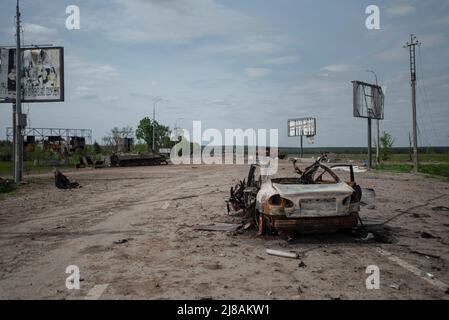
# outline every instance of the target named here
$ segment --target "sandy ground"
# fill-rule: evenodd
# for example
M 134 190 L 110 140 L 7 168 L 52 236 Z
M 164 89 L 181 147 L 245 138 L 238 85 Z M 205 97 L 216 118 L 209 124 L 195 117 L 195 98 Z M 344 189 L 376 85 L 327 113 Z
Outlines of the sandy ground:
M 449 282 L 449 212 L 431 209 L 449 205 L 449 184 L 442 181 L 405 174 L 356 173 L 356 180 L 364 187 L 374 188 L 377 193 L 377 206 L 375 210 L 362 209 L 361 214 L 366 224 L 382 222 L 408 208 L 407 213 L 390 222 L 387 228 L 376 228 L 376 239 L 367 243 L 358 241 L 361 235 L 351 233 L 300 236 L 291 243 L 276 237 L 257 237 L 254 230 L 240 234 L 194 231 L 192 225 L 216 222 L 239 222 L 238 218 L 228 217 L 224 203 L 231 185 L 247 175 L 248 166 L 170 166 L 157 167 L 86 169 L 65 173 L 82 185 L 83 189 L 66 191 L 55 189 L 51 175 L 34 176 L 18 193 L 0 200 L 0 299 L 83 299 L 87 296 L 102 299 L 447 299 L 446 286 Z M 365 285 L 366 269 L 371 264 L 380 268 L 380 290 L 368 290 Z M 81 290 L 68 290 L 65 285 L 68 275 L 65 271 L 70 264 L 80 268 Z M 264 252 L 268 248 L 300 252 L 301 261 L 270 256 Z M 291 163 L 281 162 L 280 176 L 293 175 Z

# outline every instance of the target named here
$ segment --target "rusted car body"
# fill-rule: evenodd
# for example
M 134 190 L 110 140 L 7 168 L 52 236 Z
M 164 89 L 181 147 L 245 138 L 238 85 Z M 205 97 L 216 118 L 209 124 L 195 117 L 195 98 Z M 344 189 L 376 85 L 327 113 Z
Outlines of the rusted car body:
M 358 225 L 359 220 L 360 202 L 362 195 L 362 190 L 355 181 L 352 165 L 339 165 L 328 167 L 318 161 L 301 172 L 294 161 L 294 167 L 298 176 L 290 178 L 274 178 L 257 176 L 257 165 L 251 167 L 247 181 L 243 181 L 237 186 L 231 189 L 231 194 L 228 204 L 228 211 L 243 211 L 246 217 L 253 217 L 258 228 L 260 234 L 279 232 L 293 233 L 298 232 L 304 233 L 313 232 L 330 232 L 345 229 L 350 229 Z M 350 181 L 344 182 L 336 175 L 332 169 L 338 166 L 349 167 L 350 175 Z

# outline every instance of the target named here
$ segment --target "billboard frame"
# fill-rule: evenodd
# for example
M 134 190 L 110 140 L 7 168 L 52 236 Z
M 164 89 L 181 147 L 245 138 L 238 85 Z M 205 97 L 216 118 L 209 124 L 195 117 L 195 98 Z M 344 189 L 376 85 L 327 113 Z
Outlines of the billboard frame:
M 317 135 L 316 118 L 314 117 L 306 117 L 302 118 L 292 118 L 287 120 L 287 129 L 288 137 L 308 137 L 312 137 Z M 303 135 L 305 134 L 297 135 L 290 135 L 290 122 L 295 121 L 303 121 L 305 120 L 313 120 L 314 130 L 314 134 L 312 135 Z
M 64 47 L 60 46 L 31 46 L 29 47 L 22 47 L 21 50 L 22 53 L 27 50 L 53 49 L 59 50 L 60 74 L 60 87 L 61 87 L 59 99 L 38 99 L 40 100 L 32 99 L 26 99 L 22 93 L 22 103 L 37 103 L 44 102 L 42 103 L 51 102 L 65 102 L 65 84 L 64 80 L 65 76 L 64 53 Z M 0 97 L 0 103 L 15 103 L 16 99 L 12 98 L 1 99 Z M 12 48 L 4 48 L 10 50 Z M 16 50 L 13 47 L 12 50 Z
M 356 118 L 370 119 L 379 120 L 384 120 L 385 116 L 384 111 L 385 95 L 384 95 L 382 87 L 376 84 L 372 84 L 361 81 L 355 80 L 351 81 L 353 85 L 353 116 Z M 377 89 L 381 94 L 381 99 L 382 97 L 380 109 L 381 108 L 379 117 L 373 116 L 369 116 L 368 112 L 367 111 L 367 115 L 362 115 L 358 112 L 356 113 L 357 108 L 356 107 L 356 96 L 355 85 L 357 85 L 365 87 L 369 87 L 373 89 Z M 363 106 L 364 109 L 368 109 L 367 108 L 366 102 Z M 374 101 L 375 101 L 374 96 L 372 96 L 373 100 Z M 367 96 L 365 93 L 365 97 Z

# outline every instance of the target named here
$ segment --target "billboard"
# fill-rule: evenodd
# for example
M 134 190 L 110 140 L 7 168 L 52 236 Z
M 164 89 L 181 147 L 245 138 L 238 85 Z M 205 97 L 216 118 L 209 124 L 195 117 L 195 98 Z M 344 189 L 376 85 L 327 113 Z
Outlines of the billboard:
M 63 47 L 40 47 L 38 48 L 23 48 L 21 51 L 21 57 L 23 73 L 22 78 L 23 93 L 22 102 L 45 102 L 64 101 L 64 72 Z M 15 98 L 16 81 L 15 60 L 15 49 L 6 49 L 0 48 L 0 102 L 12 102 Z
M 375 119 L 382 120 L 384 119 L 384 94 L 381 87 L 377 85 L 370 84 L 358 81 L 353 81 L 353 107 L 354 117 Z
M 292 119 L 288 120 L 288 136 L 291 137 L 296 137 L 301 136 L 312 137 L 316 135 L 316 118 L 302 118 L 298 119 Z

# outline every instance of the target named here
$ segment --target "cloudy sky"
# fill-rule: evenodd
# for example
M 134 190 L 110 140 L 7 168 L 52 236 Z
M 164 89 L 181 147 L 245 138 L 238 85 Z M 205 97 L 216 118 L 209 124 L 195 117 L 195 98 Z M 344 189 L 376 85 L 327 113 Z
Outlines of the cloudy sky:
M 193 120 L 201 120 L 203 129 L 248 128 L 278 128 L 281 146 L 298 146 L 298 138 L 287 138 L 287 118 L 312 116 L 317 118 L 318 130 L 315 146 L 366 146 L 366 120 L 352 118 L 352 79 L 374 82 L 374 77 L 367 69 L 376 70 L 381 85 L 386 86 L 385 120 L 380 127 L 396 137 L 396 146 L 407 146 L 411 122 L 411 101 L 408 51 L 402 47 L 409 38 L 410 33 L 415 33 L 423 44 L 417 53 L 418 77 L 418 108 L 420 143 L 424 145 L 449 145 L 449 0 L 399 0 L 391 1 L 369 0 L 134 0 L 21 0 L 25 44 L 59 44 L 65 47 L 65 67 L 66 101 L 62 103 L 40 103 L 24 105 L 24 111 L 28 112 L 32 127 L 92 128 L 95 139 L 99 141 L 114 126 L 136 126 L 141 118 L 152 114 L 153 100 L 163 96 L 166 100 L 158 104 L 156 119 L 173 128 L 175 122 L 186 128 L 191 127 Z M 15 0 L 2 0 L 0 4 L 0 45 L 14 45 Z M 79 5 L 81 16 L 81 30 L 66 30 L 66 5 Z M 365 26 L 367 5 L 376 5 L 380 7 L 381 30 L 368 30 Z M 5 139 L 5 129 L 11 124 L 11 104 L 0 104 L 0 139 Z

